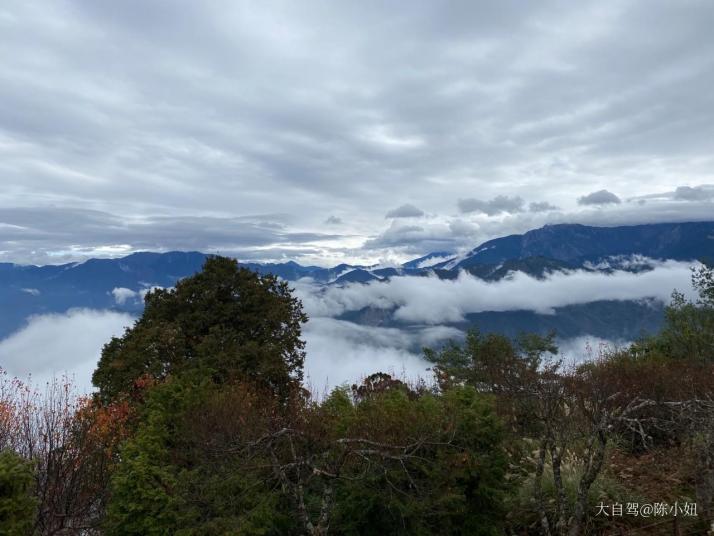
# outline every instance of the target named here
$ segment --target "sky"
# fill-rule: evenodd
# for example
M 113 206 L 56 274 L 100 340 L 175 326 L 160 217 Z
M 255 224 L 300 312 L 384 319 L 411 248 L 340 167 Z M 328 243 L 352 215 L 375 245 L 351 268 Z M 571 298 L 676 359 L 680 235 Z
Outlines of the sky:
M 318 264 L 401 261 L 432 251 L 458 251 L 488 239 L 553 223 L 570 222 L 603 225 L 710 219 L 714 218 L 714 3 L 707 1 L 583 1 L 383 2 L 312 1 L 4 0 L 0 12 L 0 261 L 43 264 L 100 256 L 117 256 L 140 250 L 197 250 L 230 254 L 246 260 L 289 260 Z

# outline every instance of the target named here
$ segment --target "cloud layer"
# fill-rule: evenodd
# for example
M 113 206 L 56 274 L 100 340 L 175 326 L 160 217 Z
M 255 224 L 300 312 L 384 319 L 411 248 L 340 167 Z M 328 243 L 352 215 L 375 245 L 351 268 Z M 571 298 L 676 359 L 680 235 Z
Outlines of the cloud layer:
M 476 312 L 528 310 L 547 315 L 559 307 L 601 300 L 629 300 L 652 299 L 666 301 L 675 287 L 691 297 L 689 264 L 668 261 L 657 264 L 651 271 L 636 274 L 619 271 L 609 274 L 580 271 L 557 273 L 541 281 L 518 273 L 509 279 L 488 283 L 463 273 L 454 281 L 439 280 L 433 277 L 396 277 L 387 282 L 320 287 L 305 279 L 295 283 L 295 293 L 302 301 L 310 319 L 303 332 L 307 353 L 305 372 L 308 385 L 318 393 L 340 384 L 357 382 L 367 375 L 381 370 L 406 379 L 430 378 L 429 365 L 421 356 L 422 346 L 435 347 L 447 340 L 461 340 L 463 332 L 446 324 L 462 322 L 467 314 Z M 21 377 L 31 374 L 35 382 L 44 382 L 54 374 L 68 373 L 75 376 L 81 390 L 90 390 L 90 380 L 102 347 L 112 336 L 119 335 L 134 321 L 129 315 L 106 311 L 76 310 L 67 313 L 32 317 L 26 328 L 0 342 L 0 366 Z M 366 307 L 380 309 L 395 321 L 392 327 L 365 326 L 338 317 L 346 313 L 358 311 Z M 596 354 L 603 340 L 590 337 L 559 342 L 567 362 L 577 362 L 587 356 L 585 349 L 588 342 Z M 118 287 L 114 292 L 116 300 L 135 300 L 141 295 Z
M 91 388 L 91 375 L 100 356 L 102 347 L 113 336 L 121 335 L 125 328 L 133 324 L 133 320 L 129 315 L 113 312 L 82 309 L 71 311 L 66 314 L 55 314 L 32 317 L 25 328 L 0 342 L 0 366 L 11 374 L 21 378 L 27 378 L 30 374 L 33 383 L 41 384 L 56 376 L 64 374 L 74 378 L 80 391 L 88 392 Z
M 469 238 L 481 240 L 526 229 L 551 217 L 608 224 L 618 221 L 659 221 L 711 216 L 711 189 L 697 187 L 714 183 L 714 108 L 711 104 L 714 4 L 707 2 L 546 1 L 542 2 L 451 2 L 447 7 L 417 0 L 406 9 L 387 2 L 231 2 L 64 0 L 48 3 L 8 0 L 0 5 L 0 44 L 5 54 L 0 69 L 0 260 L 42 262 L 147 249 L 190 249 L 232 251 L 244 258 L 356 259 L 423 249 L 437 243 L 461 246 L 466 240 L 457 220 L 478 229 Z M 434 217 L 400 242 L 384 226 L 384 214 L 408 202 Z M 576 201 L 603 187 L 624 199 L 647 196 L 646 203 L 608 204 L 594 217 Z M 343 223 L 325 232 L 324 222 L 332 215 Z
M 540 281 L 520 272 L 497 282 L 487 282 L 462 272 L 456 280 L 442 280 L 435 277 L 395 277 L 386 282 L 376 282 L 319 288 L 307 282 L 298 282 L 296 289 L 310 316 L 331 317 L 368 307 L 393 311 L 393 318 L 401 323 L 434 325 L 464 321 L 466 314 L 490 311 L 504 311 L 527 310 L 542 314 L 552 314 L 555 308 L 604 300 L 636 300 L 653 298 L 667 303 L 673 290 L 678 289 L 688 295 L 691 291 L 691 271 L 689 263 L 667 261 L 658 264 L 653 270 L 641 273 L 618 271 L 610 274 L 578 270 L 566 273 L 557 272 Z
M 446 340 L 460 340 L 464 335 L 456 329 L 442 326 L 425 328 L 409 332 L 401 329 L 364 326 L 336 319 L 315 317 L 310 320 L 304 330 L 307 356 L 305 364 L 306 383 L 318 393 L 338 385 L 356 383 L 368 375 L 377 372 L 385 372 L 406 380 L 415 381 L 419 379 L 430 380 L 431 374 L 428 370 L 431 365 L 422 358 L 421 350 L 424 346 L 432 347 Z

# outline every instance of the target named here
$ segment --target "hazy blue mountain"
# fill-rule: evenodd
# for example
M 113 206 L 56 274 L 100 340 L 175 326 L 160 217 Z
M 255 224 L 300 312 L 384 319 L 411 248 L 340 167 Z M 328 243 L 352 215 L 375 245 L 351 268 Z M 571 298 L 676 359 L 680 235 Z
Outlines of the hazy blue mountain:
M 369 271 L 380 279 L 393 277 L 401 275 L 411 275 L 412 271 L 407 269 L 401 268 L 388 267 L 384 268 L 370 269 Z
M 536 278 L 541 279 L 554 272 L 570 270 L 578 267 L 562 261 L 540 256 L 536 256 L 519 259 L 510 259 L 498 264 L 475 264 L 464 266 L 460 265 L 448 272 L 457 272 L 460 268 L 475 276 L 485 280 L 494 281 L 499 280 L 512 272 L 524 272 Z
M 0 266 L 0 338 L 21 327 L 30 315 L 64 312 L 72 308 L 119 309 L 129 312 L 139 312 L 144 305 L 139 301 L 128 300 L 119 307 L 111 290 L 118 288 L 125 288 L 136 291 L 154 286 L 171 287 L 181 278 L 200 270 L 206 255 L 195 252 L 172 252 L 163 254 L 155 253 L 136 253 L 120 259 L 92 259 L 82 263 L 75 263 L 56 266 L 25 266 L 4 264 Z
M 617 341 L 632 341 L 644 334 L 653 334 L 661 328 L 663 321 L 663 305 L 655 300 L 624 301 L 604 300 L 556 308 L 552 314 L 541 314 L 528 310 L 521 310 L 497 312 L 483 312 L 467 314 L 465 321 L 449 324 L 464 331 L 476 325 L 482 332 L 498 332 L 514 337 L 524 332 L 534 332 L 545 334 L 555 331 L 559 338 L 564 339 L 586 335 Z M 394 320 L 393 310 L 370 307 L 366 307 L 360 310 L 345 312 L 340 319 L 370 326 L 407 329 L 414 329 L 414 325 L 400 323 Z
M 397 276 L 437 276 L 444 279 L 456 278 L 462 270 L 485 280 L 496 281 L 517 270 L 541 279 L 554 272 L 581 269 L 609 271 L 615 268 L 636 271 L 650 269 L 646 261 L 632 261 L 633 256 L 681 260 L 714 258 L 714 221 L 613 227 L 591 227 L 580 225 L 551 225 L 519 235 L 513 235 L 487 241 L 459 258 L 448 252 L 434 252 L 396 267 L 338 265 L 334 267 L 303 266 L 293 261 L 267 264 L 245 263 L 246 267 L 261 273 L 272 273 L 288 281 L 309 278 L 321 284 L 367 283 Z M 0 263 L 0 339 L 21 327 L 31 315 L 66 311 L 72 308 L 114 309 L 134 313 L 140 312 L 143 306 L 139 293 L 154 286 L 169 287 L 200 269 L 206 258 L 205 254 L 197 252 L 143 253 L 116 259 L 92 259 L 85 262 L 51 266 L 28 266 Z M 661 310 L 651 307 L 641 311 L 629 302 L 615 302 L 614 305 L 566 309 L 546 318 L 534 313 L 482 313 L 468 320 L 499 331 L 507 332 L 518 329 L 559 327 L 563 332 L 621 335 L 655 329 L 661 319 Z M 379 321 L 383 312 L 367 311 L 350 315 L 365 323 Z M 137 293 L 133 299 L 117 300 L 112 291 L 119 287 Z

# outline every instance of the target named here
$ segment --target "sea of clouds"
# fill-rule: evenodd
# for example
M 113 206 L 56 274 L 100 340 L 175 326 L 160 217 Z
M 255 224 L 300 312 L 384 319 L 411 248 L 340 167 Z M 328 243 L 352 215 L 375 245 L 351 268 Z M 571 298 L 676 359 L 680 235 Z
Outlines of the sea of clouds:
M 487 282 L 464 273 L 454 280 L 440 280 L 435 277 L 395 277 L 390 280 L 340 286 L 321 286 L 308 279 L 292 284 L 310 318 L 303 330 L 307 354 L 305 369 L 306 383 L 315 391 L 325 391 L 336 385 L 356 382 L 372 372 L 385 371 L 410 380 L 430 377 L 429 364 L 422 357 L 421 348 L 438 346 L 448 340 L 460 340 L 465 334 L 446 324 L 462 321 L 467 314 L 488 311 L 528 310 L 550 315 L 558 307 L 601 300 L 625 300 L 654 299 L 667 303 L 673 290 L 678 289 L 691 297 L 691 263 L 667 261 L 654 264 L 653 270 L 639 273 L 620 271 L 607 273 L 578 270 L 565 273 L 555 273 L 541 280 L 519 273 L 497 282 Z M 30 318 L 26 327 L 0 342 L 0 366 L 12 374 L 23 378 L 31 374 L 34 382 L 45 382 L 54 375 L 65 373 L 73 376 L 81 390 L 91 390 L 91 375 L 105 343 L 113 336 L 120 336 L 135 320 L 125 313 L 81 309 L 61 314 L 43 315 Z M 625 345 L 628 341 L 605 341 L 588 335 L 558 342 L 567 361 L 575 362 L 596 354 L 604 347 Z M 361 325 L 339 318 L 344 313 L 361 310 L 366 307 L 388 311 L 396 327 L 378 327 Z M 119 291 L 116 300 L 135 298 Z
M 454 280 L 443 280 L 436 277 L 396 277 L 386 281 L 374 281 L 365 285 L 357 284 L 321 287 L 308 280 L 297 281 L 295 289 L 311 316 L 337 316 L 349 311 L 357 311 L 367 307 L 382 309 L 395 309 L 394 318 L 405 323 L 437 324 L 463 321 L 466 314 L 490 311 L 527 310 L 542 314 L 553 314 L 554 308 L 603 300 L 635 300 L 649 298 L 667 301 L 675 287 L 690 294 L 691 264 L 673 261 L 657 262 L 652 270 L 638 273 L 619 271 L 608 273 L 580 270 L 557 272 L 542 280 L 518 272 L 497 282 L 487 282 L 463 272 Z
M 83 309 L 75 309 L 63 314 L 52 314 L 35 316 L 30 318 L 25 328 L 0 341 L 0 366 L 10 374 L 38 385 L 42 385 L 53 378 L 63 375 L 73 377 L 80 391 L 91 391 L 91 376 L 99 358 L 103 345 L 109 341 L 112 336 L 120 336 L 133 322 L 133 318 L 128 314 L 111 311 Z

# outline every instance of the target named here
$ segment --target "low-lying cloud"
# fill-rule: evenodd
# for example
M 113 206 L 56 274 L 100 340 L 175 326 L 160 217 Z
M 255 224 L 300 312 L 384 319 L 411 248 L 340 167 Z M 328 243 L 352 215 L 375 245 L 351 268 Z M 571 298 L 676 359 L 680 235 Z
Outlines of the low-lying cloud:
M 311 316 L 334 317 L 349 311 L 358 311 L 367 307 L 392 310 L 394 319 L 405 324 L 438 324 L 463 321 L 468 313 L 527 310 L 542 314 L 552 314 L 556 308 L 602 300 L 638 300 L 652 298 L 666 302 L 675 288 L 690 293 L 691 264 L 666 260 L 658 264 L 652 270 L 642 273 L 618 271 L 609 274 L 582 270 L 555 273 L 541 281 L 518 271 L 510 277 L 496 282 L 486 282 L 462 271 L 456 280 L 442 280 L 435 277 L 395 277 L 386 281 L 319 288 L 307 281 L 297 282 L 296 289 Z
M 112 294 L 115 300 L 116 304 L 123 305 L 127 303 L 127 302 L 136 301 L 140 296 L 139 292 L 134 291 L 130 289 L 121 287 L 117 287 L 112 290 Z
M 667 301 L 674 288 L 690 294 L 690 266 L 686 263 L 668 261 L 657 263 L 651 271 L 638 273 L 616 271 L 610 274 L 582 270 L 553 274 L 541 281 L 518 272 L 498 282 L 486 282 L 463 272 L 456 280 L 440 280 L 435 277 L 394 277 L 390 281 L 322 287 L 307 279 L 294 284 L 311 319 L 304 328 L 307 354 L 305 373 L 307 385 L 318 393 L 338 385 L 358 382 L 371 373 L 382 371 L 413 382 L 420 378 L 431 381 L 430 364 L 423 359 L 422 347 L 439 347 L 445 340 L 462 340 L 463 331 L 447 324 L 462 322 L 470 312 L 528 310 L 547 315 L 559 307 L 602 300 L 629 300 L 652 299 Z M 133 321 L 130 315 L 109 311 L 75 310 L 67 313 L 32 317 L 25 328 L 0 342 L 0 367 L 19 377 L 32 376 L 34 382 L 44 382 L 54 375 L 66 373 L 75 377 L 80 390 L 91 390 L 90 380 L 103 346 L 112 336 L 120 335 Z M 626 341 L 606 341 L 589 335 L 559 342 L 562 357 L 570 364 L 588 357 L 588 344 L 595 356 L 603 346 L 625 345 Z M 368 326 L 338 318 L 345 313 L 367 307 L 385 310 L 392 321 L 392 327 Z M 136 299 L 138 292 L 117 288 L 114 293 L 116 300 Z
M 114 288 L 111 292 L 116 304 L 121 306 L 129 304 L 138 305 L 142 304 L 144 302 L 145 298 L 148 293 L 158 289 L 163 289 L 164 287 L 153 285 L 155 286 L 146 286 L 139 290 L 135 291 L 127 288 L 121 287 Z
M 463 334 L 458 329 L 442 326 L 432 326 L 408 332 L 402 329 L 371 327 L 329 318 L 310 319 L 304 330 L 307 352 L 305 367 L 306 384 L 318 393 L 340 385 L 358 382 L 369 374 L 381 371 L 409 381 L 430 378 L 429 363 L 423 359 L 421 349 L 425 346 L 435 346 L 446 340 L 463 338 Z M 114 336 L 120 336 L 134 321 L 130 315 L 108 311 L 81 309 L 62 314 L 55 314 L 32 317 L 25 328 L 0 342 L 0 367 L 13 375 L 38 385 L 64 374 L 73 379 L 80 392 L 92 391 L 91 377 L 100 356 L 102 347 Z
M 102 347 L 113 336 L 121 335 L 126 327 L 130 326 L 134 320 L 130 315 L 109 311 L 81 309 L 69 311 L 65 314 L 52 314 L 31 317 L 26 327 L 0 342 L 0 367 L 21 379 L 30 376 L 33 383 L 43 383 L 55 376 L 65 374 L 74 378 L 80 391 L 89 391 L 91 387 L 91 375 L 100 356 Z
M 624 348 L 630 345 L 633 341 L 617 340 L 609 340 L 591 335 L 584 335 L 568 339 L 559 339 L 555 342 L 558 347 L 558 357 L 561 358 L 565 366 L 573 366 L 589 360 L 597 359 L 601 356 L 613 351 Z
M 358 325 L 352 322 L 328 318 L 317 317 L 310 320 L 304 328 L 307 355 L 305 365 L 306 384 L 315 392 L 319 393 L 339 385 L 355 383 L 374 372 L 385 372 L 401 379 L 413 382 L 422 379 L 428 382 L 431 378 L 430 363 L 423 359 L 422 348 L 436 346 L 447 340 L 460 340 L 464 334 L 455 328 L 443 326 L 432 326 L 410 331 L 400 329 Z

